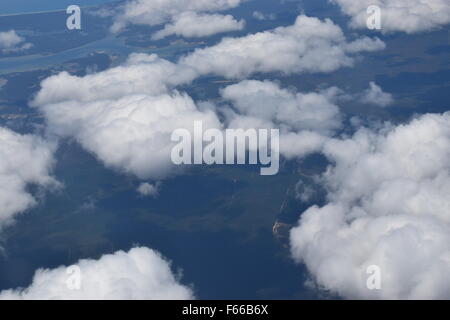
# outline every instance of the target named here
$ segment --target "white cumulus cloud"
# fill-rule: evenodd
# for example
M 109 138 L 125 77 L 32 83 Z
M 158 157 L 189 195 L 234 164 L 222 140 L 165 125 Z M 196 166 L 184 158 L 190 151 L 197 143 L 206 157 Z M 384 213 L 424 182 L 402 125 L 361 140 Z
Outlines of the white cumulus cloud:
M 153 26 L 165 23 L 181 13 L 190 11 L 193 12 L 205 13 L 225 10 L 236 7 L 244 0 L 157 0 L 131 0 L 126 3 L 119 14 L 115 18 L 114 24 L 111 29 L 114 33 L 120 31 L 129 24 L 139 24 Z
M 377 130 L 361 129 L 352 137 L 344 140 L 332 139 L 325 142 L 324 153 L 333 164 L 323 176 L 328 195 L 328 202 L 324 207 L 313 206 L 303 213 L 297 226 L 291 232 L 291 249 L 294 260 L 305 263 L 313 278 L 320 287 L 347 298 L 420 299 L 450 299 L 450 285 L 448 274 L 450 267 L 450 171 L 450 113 L 424 115 L 406 124 L 395 127 L 390 126 Z M 381 271 L 381 290 L 369 290 L 365 284 L 369 275 L 365 272 L 370 265 L 377 265 Z
M 19 36 L 15 30 L 11 30 L 4 32 L 0 32 L 0 52 L 6 53 L 26 50 L 32 47 L 31 43 L 25 42 L 25 40 L 23 37 Z
M 370 82 L 369 84 L 369 88 L 364 91 L 360 98 L 360 99 L 363 103 L 370 104 L 382 107 L 384 107 L 388 106 L 392 104 L 394 100 L 391 94 L 383 91 L 381 87 L 379 86 L 374 82 Z
M 277 83 L 270 81 L 245 80 L 236 84 L 228 86 L 221 91 L 222 97 L 232 102 L 240 115 L 250 116 L 272 122 L 278 127 L 284 127 L 288 130 L 312 130 L 325 133 L 328 133 L 340 127 L 341 123 L 340 119 L 339 108 L 324 94 L 312 92 L 308 93 L 300 93 L 290 90 L 281 88 Z
M 384 48 L 384 43 L 378 39 L 360 38 L 352 42 L 347 41 L 339 27 L 329 20 L 323 21 L 301 15 L 293 25 L 237 38 L 227 38 L 215 46 L 199 49 L 181 58 L 175 63 L 159 58 L 155 55 L 132 54 L 125 64 L 97 73 L 79 77 L 64 72 L 45 79 L 32 104 L 40 109 L 46 118 L 49 132 L 60 137 L 74 138 L 87 150 L 97 156 L 105 165 L 127 173 L 131 173 L 143 179 L 159 180 L 171 173 L 174 168 L 170 159 L 170 152 L 173 146 L 169 137 L 175 129 L 182 128 L 192 130 L 194 121 L 203 121 L 204 128 L 223 128 L 213 108 L 199 108 L 187 94 L 176 90 L 177 86 L 189 83 L 199 77 L 212 74 L 228 77 L 241 77 L 257 72 L 330 72 L 344 66 L 350 66 L 354 63 L 353 55 L 358 52 L 378 50 Z M 311 131 L 302 133 L 302 137 L 313 137 L 314 145 L 308 142 L 297 143 L 298 152 L 288 148 L 290 153 L 300 154 L 302 145 L 313 151 L 323 139 L 322 135 L 334 131 L 339 125 L 338 109 L 325 93 L 298 94 L 277 88 L 275 84 L 250 82 L 264 88 L 266 99 L 274 104 L 265 108 L 271 115 L 255 113 L 250 100 L 245 107 L 242 101 L 248 99 L 264 103 L 255 93 L 244 94 L 234 101 L 241 109 L 240 117 L 235 119 L 234 125 L 252 124 L 256 120 L 276 125 L 280 124 L 292 131 L 288 138 L 291 142 L 300 129 Z M 275 106 L 280 102 L 283 107 Z M 259 127 L 268 127 L 264 123 Z M 294 117 L 288 113 L 294 112 Z
M 32 104 L 43 112 L 46 118 L 49 132 L 60 137 L 72 137 L 85 148 L 97 156 L 105 165 L 127 173 L 131 173 L 142 179 L 160 179 L 171 173 L 174 168 L 170 156 L 173 145 L 171 135 L 175 129 L 184 128 L 193 131 L 194 121 L 202 121 L 204 128 L 219 128 L 221 124 L 213 111 L 200 111 L 194 102 L 187 94 L 168 89 L 167 83 L 176 83 L 185 77 L 175 71 L 176 67 L 169 62 L 145 55 L 132 55 L 126 66 L 122 66 L 82 78 L 63 73 L 58 74 L 43 81 L 41 90 Z
M 194 298 L 192 289 L 179 283 L 178 279 L 173 273 L 169 262 L 156 251 L 143 247 L 136 247 L 127 252 L 121 251 L 104 255 L 97 260 L 85 259 L 81 260 L 75 265 L 68 268 L 63 266 L 53 269 L 41 269 L 37 270 L 29 287 L 16 289 L 5 290 L 0 293 L 0 300 L 115 300 L 185 300 Z
M 327 138 L 334 135 L 335 131 L 341 127 L 341 114 L 338 106 L 334 104 L 332 90 L 328 92 L 319 92 L 299 93 L 294 90 L 283 89 L 277 83 L 270 81 L 245 80 L 236 84 L 225 87 L 221 92 L 221 96 L 226 100 L 231 102 L 236 112 L 227 113 L 230 128 L 280 128 L 280 150 L 283 155 L 289 158 L 296 157 L 301 157 L 314 152 L 320 151 Z
M 368 19 L 367 8 L 372 5 L 378 6 L 381 10 L 381 30 L 389 32 L 400 31 L 400 32 L 413 33 L 436 29 L 450 23 L 450 2 L 447 0 L 329 0 L 339 5 L 343 12 L 351 17 L 351 26 L 358 28 L 366 28 Z
M 50 174 L 53 167 L 54 161 L 53 155 L 54 151 L 54 145 L 34 135 L 22 135 L 5 128 L 0 127 L 0 229 L 5 226 L 13 222 L 14 216 L 26 210 L 36 204 L 36 200 L 29 192 L 27 188 L 31 185 L 39 186 L 44 188 L 48 187 L 57 186 L 57 182 Z
M 237 21 L 232 15 L 210 14 L 198 14 L 197 12 L 188 12 L 184 12 L 172 18 L 172 23 L 165 25 L 163 29 L 153 34 L 152 38 L 156 40 L 172 35 L 182 36 L 186 38 L 210 36 L 216 34 L 231 31 L 241 30 L 244 28 L 245 24 L 244 20 Z
M 385 49 L 385 44 L 377 38 L 371 39 L 366 37 L 358 39 L 352 42 L 347 41 L 341 29 L 329 19 L 325 20 L 299 15 L 293 25 L 286 27 L 279 27 L 273 30 L 252 34 L 237 38 L 224 38 L 221 42 L 214 46 L 195 50 L 192 54 L 182 58 L 179 63 L 188 66 L 200 74 L 217 74 L 228 78 L 245 77 L 257 72 L 281 72 L 285 74 L 308 72 L 331 72 L 343 67 L 349 67 L 353 65 L 354 61 L 353 55 L 360 52 L 367 52 Z

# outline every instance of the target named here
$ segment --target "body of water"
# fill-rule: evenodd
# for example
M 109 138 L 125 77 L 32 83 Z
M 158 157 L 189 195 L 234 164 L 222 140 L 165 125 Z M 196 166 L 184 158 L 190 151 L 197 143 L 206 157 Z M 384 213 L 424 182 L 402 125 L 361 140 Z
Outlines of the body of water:
M 26 0 L 2 0 L 0 3 L 0 15 L 37 12 L 59 10 L 64 10 L 70 5 L 89 6 L 113 2 L 117 2 L 117 0 L 32 0 L 34 1 Z

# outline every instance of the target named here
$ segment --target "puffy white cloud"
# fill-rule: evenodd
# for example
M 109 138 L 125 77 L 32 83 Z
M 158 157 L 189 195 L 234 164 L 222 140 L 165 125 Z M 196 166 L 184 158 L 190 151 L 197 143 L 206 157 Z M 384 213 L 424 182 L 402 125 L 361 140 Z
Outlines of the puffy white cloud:
M 0 229 L 13 222 L 14 216 L 26 210 L 36 204 L 36 199 L 31 195 L 27 189 L 31 185 L 42 187 L 48 187 L 57 186 L 57 183 L 50 175 L 54 162 L 53 156 L 54 146 L 38 137 L 33 135 L 20 135 L 8 129 L 0 127 Z
M 308 155 L 319 152 L 321 151 L 324 144 L 330 137 L 317 132 L 309 130 L 303 130 L 298 132 L 291 132 L 285 133 L 280 136 L 280 151 L 282 155 L 288 159 L 297 158 L 301 158 Z
M 14 47 L 20 43 L 23 42 L 23 38 L 18 35 L 14 30 L 9 30 L 11 31 L 4 32 L 0 32 L 0 47 L 3 48 L 10 48 Z
M 450 164 L 450 113 L 424 115 L 406 124 L 395 127 L 389 126 L 378 131 L 359 129 L 352 138 L 342 140 L 332 139 L 325 142 L 324 153 L 334 165 L 329 168 L 323 177 L 328 194 L 328 203 L 322 207 L 313 206 L 303 213 L 297 226 L 291 232 L 291 251 L 296 261 L 305 263 L 315 281 L 323 288 L 347 298 L 423 299 L 450 298 L 450 283 L 447 278 L 450 267 Z M 381 271 L 381 290 L 369 290 L 365 284 L 369 276 L 366 272 L 369 265 L 379 266 Z
M 43 81 L 41 89 L 33 102 L 45 115 L 49 131 L 57 136 L 74 138 L 87 150 L 93 153 L 107 166 L 133 174 L 143 179 L 159 179 L 165 177 L 174 168 L 170 156 L 173 145 L 170 138 L 174 129 L 183 128 L 193 131 L 194 121 L 203 121 L 204 128 L 219 128 L 221 124 L 213 111 L 201 111 L 187 94 L 169 90 L 169 84 L 185 81 L 184 75 L 176 72 L 176 67 L 169 62 L 145 55 L 132 55 L 126 65 L 81 78 L 64 73 L 58 74 Z
M 238 21 L 231 15 L 211 14 L 199 14 L 195 12 L 184 12 L 179 15 L 173 17 L 172 23 L 165 25 L 163 29 L 153 34 L 152 38 L 156 40 L 161 39 L 170 35 L 175 35 L 187 38 L 192 37 L 203 37 L 230 31 L 242 30 L 245 24 L 244 20 Z
M 117 100 L 104 99 L 91 102 L 71 101 L 44 105 L 40 108 L 45 115 L 48 123 L 49 129 L 61 136 L 73 137 L 87 150 L 93 153 L 107 166 L 131 173 L 143 179 L 151 178 L 156 179 L 165 177 L 173 168 L 170 158 L 171 150 L 174 144 L 170 139 L 172 132 L 179 128 L 186 128 L 192 132 L 194 121 L 202 121 L 205 127 L 220 127 L 220 123 L 213 112 L 200 112 L 189 96 L 175 92 L 171 94 L 164 94 L 155 96 L 139 95 L 125 96 Z
M 275 82 L 269 81 L 244 80 L 236 84 L 228 86 L 221 91 L 221 96 L 228 101 L 232 102 L 235 112 L 228 113 L 229 127 L 236 128 L 280 128 L 280 150 L 283 155 L 289 158 L 303 156 L 320 150 L 328 137 L 333 135 L 341 125 L 341 118 L 339 107 L 332 102 L 337 91 L 331 88 L 326 92 L 297 93 L 293 90 L 283 89 Z
M 296 131 L 304 129 L 327 133 L 336 129 L 341 125 L 339 109 L 328 97 L 319 93 L 298 93 L 292 90 L 282 89 L 277 83 L 270 81 L 245 80 L 233 85 L 224 88 L 221 93 L 222 97 L 232 102 L 234 106 L 241 115 L 249 116 L 262 119 L 267 121 L 274 122 L 276 127 L 285 126 L 287 129 Z
M 173 130 L 180 128 L 193 129 L 193 121 L 203 121 L 204 129 L 222 126 L 213 108 L 198 108 L 189 96 L 173 89 L 204 75 L 215 74 L 227 77 L 240 77 L 256 72 L 325 72 L 352 65 L 353 59 L 350 55 L 363 51 L 377 50 L 384 47 L 384 43 L 377 39 L 361 38 L 349 43 L 345 38 L 340 28 L 329 20 L 324 21 L 300 15 L 294 25 L 238 38 L 227 38 L 215 46 L 197 50 L 181 58 L 176 64 L 159 58 L 155 55 L 133 54 L 124 65 L 101 72 L 80 77 L 70 75 L 64 72 L 44 80 L 32 104 L 43 112 L 47 120 L 49 131 L 58 136 L 74 138 L 87 150 L 94 154 L 106 165 L 135 175 L 143 179 L 160 179 L 171 173 L 173 166 L 170 160 L 170 136 Z M 314 136 L 316 142 L 324 140 L 322 136 L 331 132 L 339 126 L 337 107 L 329 101 L 328 93 L 297 94 L 278 88 L 274 84 L 260 83 L 265 88 L 267 101 L 273 101 L 274 105 L 265 107 L 270 116 L 255 112 L 252 101 L 235 103 L 241 106 L 241 115 L 231 124 L 236 126 L 238 121 L 251 125 L 255 120 L 285 127 L 293 133 L 299 133 L 300 128 L 311 132 L 302 132 L 302 137 Z M 251 93 L 236 98 L 253 100 L 263 103 L 257 94 Z M 307 142 L 308 149 L 320 148 L 316 143 L 314 147 Z M 281 103 L 282 108 L 274 104 Z
M 129 24 L 139 24 L 153 26 L 165 23 L 181 13 L 189 11 L 198 12 L 212 12 L 225 10 L 236 7 L 244 0 L 157 0 L 133 0 L 127 2 L 123 7 L 121 11 L 117 16 L 111 29 L 114 33 L 120 31 Z
M 392 31 L 400 31 L 410 33 L 432 30 L 450 23 L 450 2 L 447 0 L 329 0 L 340 6 L 343 12 L 352 17 L 351 26 L 358 28 L 367 28 L 367 8 L 373 4 L 381 8 L 381 30 L 389 32 Z
M 15 30 L 11 30 L 4 32 L 0 32 L 0 51 L 4 53 L 6 53 L 26 50 L 30 48 L 31 48 L 32 44 L 24 42 L 24 38 L 18 35 Z
M 188 69 L 184 69 L 177 65 L 166 60 L 158 58 L 156 55 L 136 54 L 131 54 L 125 64 L 98 73 L 92 74 L 82 77 L 72 76 L 66 72 L 62 72 L 57 75 L 46 78 L 41 84 L 41 89 L 34 100 L 33 105 L 40 105 L 61 102 L 71 100 L 83 102 L 90 102 L 103 99 L 109 99 L 114 100 L 128 95 L 139 94 L 147 94 L 156 95 L 168 92 L 174 86 L 192 81 L 198 75 L 193 71 Z
M 214 46 L 195 50 L 192 54 L 182 58 L 179 63 L 188 66 L 195 70 L 200 74 L 216 74 L 229 78 L 244 77 L 257 72 L 281 72 L 286 74 L 308 72 L 331 72 L 343 67 L 353 66 L 354 60 L 352 55 L 359 52 L 380 50 L 385 48 L 385 44 L 380 39 L 360 38 L 352 42 L 347 41 L 341 29 L 329 19 L 322 21 L 316 18 L 299 15 L 293 25 L 286 27 L 279 27 L 270 31 L 261 32 L 237 38 L 225 38 L 218 44 Z
M 375 106 L 385 107 L 390 105 L 393 103 L 393 99 L 392 95 L 383 91 L 382 88 L 375 83 L 370 81 L 369 88 L 364 91 L 360 98 L 360 99 L 363 103 L 377 105 Z
M 137 189 L 138 193 L 144 196 L 155 197 L 157 197 L 159 194 L 160 183 L 153 184 L 147 183 L 141 183 Z
M 37 270 L 29 287 L 23 289 L 7 290 L 0 292 L 0 299 L 9 300 L 23 299 L 28 300 L 147 300 L 185 300 L 194 298 L 191 288 L 181 285 L 176 276 L 172 273 L 170 263 L 157 252 L 144 247 L 132 248 L 129 252 L 119 251 L 113 254 L 104 255 L 97 260 L 85 259 L 81 260 L 75 265 L 68 268 L 62 266 L 54 269 L 41 269 Z

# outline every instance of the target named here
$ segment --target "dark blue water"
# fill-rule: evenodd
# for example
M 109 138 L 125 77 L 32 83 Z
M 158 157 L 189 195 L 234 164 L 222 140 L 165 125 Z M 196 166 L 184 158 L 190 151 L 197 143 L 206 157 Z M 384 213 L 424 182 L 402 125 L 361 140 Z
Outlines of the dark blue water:
M 9 14 L 26 13 L 47 11 L 60 10 L 66 9 L 70 5 L 75 4 L 81 6 L 89 6 L 101 4 L 111 2 L 118 1 L 116 0 L 2 0 L 0 3 L 0 15 Z

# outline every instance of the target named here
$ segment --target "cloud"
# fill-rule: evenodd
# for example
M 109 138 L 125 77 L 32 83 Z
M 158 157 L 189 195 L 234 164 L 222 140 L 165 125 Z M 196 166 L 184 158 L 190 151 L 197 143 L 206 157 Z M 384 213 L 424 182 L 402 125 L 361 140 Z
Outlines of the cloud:
M 409 33 L 414 33 L 436 29 L 450 23 L 450 2 L 447 0 L 329 0 L 338 4 L 343 12 L 351 17 L 351 26 L 357 28 L 367 28 L 367 8 L 372 5 L 376 5 L 380 7 L 381 11 L 381 30 L 388 32 L 395 32 L 399 31 Z
M 184 12 L 172 18 L 172 23 L 165 25 L 163 29 L 153 34 L 152 38 L 156 40 L 161 39 L 170 35 L 175 35 L 187 38 L 194 37 L 203 37 L 230 31 L 242 30 L 244 28 L 245 24 L 244 20 L 238 21 L 234 19 L 231 15 L 211 14 L 199 14 L 195 12 Z
M 123 7 L 121 11 L 116 17 L 113 25 L 110 29 L 114 32 L 118 32 L 124 29 L 129 24 L 137 24 L 153 26 L 165 23 L 181 13 L 189 11 L 202 13 L 221 11 L 236 7 L 243 1 L 241 0 L 161 0 L 157 1 L 151 0 L 133 0 L 127 2 Z
M 12 223 L 16 215 L 23 212 L 36 204 L 36 199 L 29 193 L 28 188 L 31 185 L 38 186 L 44 188 L 57 186 L 57 182 L 50 175 L 54 162 L 53 154 L 55 149 L 53 145 L 34 135 L 20 135 L 6 128 L 0 127 L 0 229 Z
M 24 42 L 24 38 L 18 35 L 15 30 L 10 30 L 6 32 L 0 32 L 0 51 L 4 53 L 6 53 L 22 51 L 26 50 L 32 47 L 32 43 L 26 43 Z
M 328 192 L 328 203 L 322 207 L 312 206 L 302 214 L 298 226 L 291 230 L 291 253 L 297 262 L 305 263 L 314 280 L 324 289 L 348 298 L 421 299 L 450 298 L 450 283 L 447 278 L 450 267 L 450 168 L 448 160 L 450 156 L 450 113 L 424 115 L 406 124 L 395 127 L 387 126 L 379 130 L 361 129 L 351 138 L 341 140 L 333 139 L 326 141 L 323 152 L 333 164 L 322 177 Z M 381 271 L 381 290 L 368 290 L 366 286 L 367 277 L 366 270 L 369 265 L 378 265 Z
M 280 136 L 280 151 L 282 155 L 288 159 L 301 158 L 314 153 L 320 152 L 324 144 L 329 138 L 328 136 L 318 133 L 314 131 L 306 130 L 296 132 L 289 132 L 284 134 Z
M 235 84 L 228 86 L 221 90 L 221 96 L 227 101 L 231 102 L 235 112 L 228 112 L 229 127 L 236 128 L 280 128 L 280 150 L 283 155 L 289 158 L 296 157 L 301 157 L 313 152 L 320 151 L 327 138 L 334 135 L 341 126 L 341 116 L 339 107 L 333 103 L 334 94 L 331 89 L 327 92 L 321 92 L 299 93 L 294 90 L 283 89 L 277 83 L 270 81 L 245 80 Z
M 199 49 L 181 58 L 175 63 L 159 58 L 155 55 L 132 54 L 123 65 L 82 77 L 72 76 L 65 72 L 50 77 L 41 82 L 41 88 L 31 105 L 39 108 L 46 118 L 49 132 L 59 137 L 75 139 L 86 150 L 92 153 L 107 166 L 143 179 L 159 180 L 172 173 L 175 168 L 170 159 L 170 152 L 173 146 L 169 138 L 174 129 L 185 128 L 192 131 L 194 121 L 203 121 L 204 128 L 223 128 L 214 108 L 199 108 L 187 94 L 176 90 L 177 86 L 189 83 L 202 76 L 213 74 L 229 77 L 241 77 L 257 72 L 329 72 L 343 66 L 352 66 L 353 60 L 352 55 L 358 52 L 384 49 L 384 43 L 377 39 L 361 38 L 349 43 L 345 38 L 340 28 L 328 20 L 322 20 L 299 15 L 294 25 L 238 38 L 227 38 L 215 46 Z M 295 94 L 268 83 L 258 83 L 264 88 L 266 100 L 283 104 L 284 108 L 267 105 L 266 110 L 273 113 L 268 118 L 254 112 L 250 100 L 245 107 L 243 99 L 265 102 L 255 94 L 243 94 L 234 101 L 241 109 L 240 117 L 235 119 L 233 124 L 251 125 L 256 120 L 275 125 L 282 124 L 290 132 L 290 139 L 302 129 L 302 137 L 314 136 L 314 142 L 323 141 L 323 136 L 337 128 L 338 109 L 324 93 Z M 306 144 L 310 151 L 320 146 L 302 142 L 298 147 Z M 281 141 L 281 148 L 287 145 Z M 292 149 L 286 153 L 292 154 Z
M 277 17 L 276 16 L 275 14 L 263 14 L 262 12 L 258 11 L 254 11 L 252 15 L 254 18 L 261 21 L 266 20 L 273 20 Z
M 132 55 L 126 65 L 81 78 L 64 73 L 58 74 L 43 81 L 40 90 L 32 104 L 43 112 L 46 118 L 49 132 L 59 137 L 72 137 L 86 149 L 96 155 L 105 165 L 127 173 L 131 173 L 142 179 L 159 179 L 168 175 L 175 168 L 171 161 L 170 155 L 173 144 L 170 139 L 172 132 L 179 128 L 186 128 L 192 132 L 194 121 L 202 121 L 204 128 L 218 128 L 222 125 L 213 111 L 200 111 L 188 94 L 169 89 L 169 85 L 185 80 L 184 76 L 176 72 L 176 67 L 168 61 L 158 59 L 154 56 L 140 55 Z
M 176 276 L 172 273 L 170 263 L 157 252 L 144 247 L 132 248 L 129 252 L 118 251 L 113 254 L 104 255 L 97 260 L 85 259 L 81 260 L 74 266 L 67 268 L 62 266 L 54 269 L 41 269 L 37 270 L 29 287 L 23 289 L 7 290 L 0 292 L 0 300 L 85 300 L 185 300 L 194 298 L 191 288 L 181 285 Z M 79 282 L 75 279 L 76 275 L 80 275 Z
M 189 81 L 196 77 L 190 69 L 158 58 L 141 54 L 131 56 L 125 65 L 83 77 L 72 76 L 64 72 L 46 79 L 42 82 L 40 90 L 31 105 L 39 108 L 46 118 L 48 133 L 63 138 L 74 138 L 86 150 L 92 153 L 108 167 L 146 179 L 160 180 L 173 173 L 176 168 L 171 161 L 170 154 L 173 147 L 170 137 L 174 129 L 185 128 L 192 132 L 194 121 L 203 121 L 204 129 L 224 127 L 213 109 L 199 108 L 188 95 L 171 88 L 177 84 Z M 282 153 L 289 157 L 301 156 L 320 149 L 327 136 L 333 134 L 341 125 L 339 109 L 332 101 L 330 93 L 298 93 L 281 88 L 275 83 L 268 81 L 244 81 L 226 88 L 222 92 L 224 99 L 232 102 L 238 113 L 229 113 L 229 128 L 282 128 L 281 145 Z M 187 70 L 186 74 L 175 70 Z
M 383 91 L 382 88 L 375 83 L 370 81 L 369 88 L 364 91 L 360 98 L 361 102 L 368 104 L 377 105 L 375 106 L 385 107 L 390 105 L 393 103 L 393 99 L 392 95 Z
M 4 32 L 0 32 L 0 47 L 3 48 L 12 48 L 24 41 L 23 40 L 23 38 L 18 35 L 14 30 L 9 30 L 11 31 Z
M 103 99 L 108 99 L 115 100 L 127 95 L 140 94 L 145 94 L 156 95 L 168 92 L 171 87 L 190 82 L 197 77 L 197 73 L 188 69 L 183 69 L 179 66 L 166 60 L 158 58 L 158 55 L 135 54 L 131 54 L 128 59 L 124 64 L 98 73 L 92 74 L 82 77 L 73 76 L 65 72 L 63 72 L 45 79 L 41 84 L 41 89 L 34 100 L 33 104 L 38 105 L 61 102 L 70 100 L 84 102 L 90 102 Z
M 213 74 L 219 75 L 229 78 L 242 78 L 258 72 L 280 72 L 287 74 L 309 72 L 331 72 L 343 67 L 351 67 L 354 62 L 353 54 L 384 49 L 385 45 L 381 40 L 364 37 L 351 42 L 347 41 L 341 29 L 329 19 L 322 21 L 316 18 L 299 15 L 293 25 L 286 27 L 279 27 L 270 31 L 261 32 L 237 38 L 224 38 L 221 42 L 214 46 L 195 50 L 193 53 L 180 59 L 180 64 L 190 67 L 200 75 Z
M 142 196 L 157 197 L 159 194 L 160 183 L 153 184 L 147 183 L 141 183 L 137 189 L 138 193 L 142 195 Z
M 73 137 L 87 150 L 93 153 L 107 166 L 129 173 L 133 174 L 142 179 L 160 179 L 169 174 L 174 168 L 169 155 L 174 144 L 169 140 L 174 129 L 183 128 L 189 129 L 192 133 L 194 121 L 203 121 L 204 127 L 220 127 L 220 123 L 213 112 L 200 112 L 191 98 L 185 94 L 176 93 L 155 96 L 141 95 L 125 96 L 115 101 L 106 99 L 91 102 L 71 101 L 45 105 L 41 107 L 46 117 L 51 132 L 56 132 L 61 136 Z
M 254 117 L 268 121 L 273 122 L 276 127 L 286 127 L 286 129 L 295 131 L 307 129 L 325 133 L 336 130 L 341 124 L 338 106 L 334 104 L 325 95 L 318 93 L 298 93 L 293 90 L 283 89 L 275 82 L 269 81 L 244 80 L 236 84 L 228 86 L 221 91 L 221 96 L 225 99 L 231 101 L 233 105 L 241 115 Z

